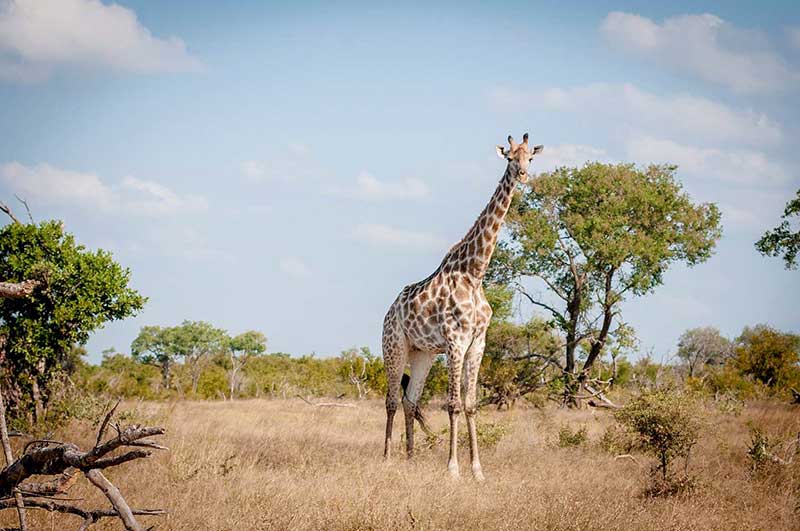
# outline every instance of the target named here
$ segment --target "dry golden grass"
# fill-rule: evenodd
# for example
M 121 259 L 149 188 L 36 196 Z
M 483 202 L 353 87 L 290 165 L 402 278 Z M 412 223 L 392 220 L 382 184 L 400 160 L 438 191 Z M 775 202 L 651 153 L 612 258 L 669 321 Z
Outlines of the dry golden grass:
M 750 404 L 739 417 L 723 415 L 708 407 L 702 440 L 693 454 L 691 468 L 698 480 L 698 489 L 691 495 L 661 499 L 643 498 L 648 459 L 616 461 L 595 444 L 612 420 L 607 412 L 518 409 L 509 412 L 481 411 L 481 420 L 508 424 L 511 431 L 494 449 L 483 452 L 483 467 L 488 481 L 478 485 L 470 479 L 467 449 L 460 453 L 463 478 L 454 482 L 446 474 L 446 446 L 442 444 L 408 461 L 400 453 L 401 418 L 395 424 L 397 456 L 386 464 L 381 459 L 384 413 L 381 401 L 361 402 L 358 408 L 314 408 L 298 400 L 252 400 L 234 402 L 190 402 L 138 405 L 140 415 L 169 429 L 164 441 L 172 451 L 108 472 L 133 506 L 168 508 L 170 515 L 142 520 L 163 530 L 319 530 L 415 529 L 666 530 L 798 529 L 800 525 L 798 466 L 753 479 L 745 450 L 750 436 L 745 422 L 753 419 L 773 433 L 788 435 L 800 431 L 798 410 L 777 404 Z M 558 448 L 554 442 L 562 425 L 587 426 L 590 442 L 582 448 Z M 38 512 L 31 514 L 32 529 L 74 529 L 80 524 L 75 517 Z M 103 498 L 82 482 L 69 493 L 90 505 L 105 505 Z M 94 436 L 90 426 L 70 426 L 70 439 L 88 446 Z M 446 413 L 429 406 L 433 426 L 446 427 Z M 14 510 L 0 513 L 0 526 L 14 524 Z M 120 523 L 108 520 L 92 529 L 121 529 Z

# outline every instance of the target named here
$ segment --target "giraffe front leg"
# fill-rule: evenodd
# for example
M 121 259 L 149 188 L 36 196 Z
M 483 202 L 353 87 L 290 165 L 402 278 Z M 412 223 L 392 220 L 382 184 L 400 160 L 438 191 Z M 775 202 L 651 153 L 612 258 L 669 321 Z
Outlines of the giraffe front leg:
M 457 343 L 454 343 L 448 346 L 447 358 L 448 360 L 448 409 L 450 424 L 450 442 L 448 468 L 451 477 L 456 478 L 460 476 L 457 453 L 458 449 L 458 426 L 459 416 L 462 409 L 461 390 L 462 372 L 464 360 L 464 347 Z
M 485 332 L 476 337 L 466 355 L 465 366 L 465 408 L 470 444 L 471 466 L 474 479 L 478 481 L 484 481 L 479 455 L 476 423 L 477 401 L 477 392 L 478 376 L 485 346 Z

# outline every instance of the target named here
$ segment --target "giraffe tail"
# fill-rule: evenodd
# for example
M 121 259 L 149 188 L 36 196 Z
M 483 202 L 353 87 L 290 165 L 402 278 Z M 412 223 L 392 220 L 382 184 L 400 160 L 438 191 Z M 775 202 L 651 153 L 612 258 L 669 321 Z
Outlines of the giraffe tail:
M 419 423 L 424 432 L 428 435 L 432 435 L 432 431 L 430 429 L 427 424 L 427 420 L 422 411 L 420 407 L 413 403 L 414 409 L 415 418 Z M 406 393 L 408 385 L 410 381 L 410 376 L 404 372 L 401 378 L 401 385 L 403 393 L 403 400 L 409 403 L 411 401 L 406 399 Z

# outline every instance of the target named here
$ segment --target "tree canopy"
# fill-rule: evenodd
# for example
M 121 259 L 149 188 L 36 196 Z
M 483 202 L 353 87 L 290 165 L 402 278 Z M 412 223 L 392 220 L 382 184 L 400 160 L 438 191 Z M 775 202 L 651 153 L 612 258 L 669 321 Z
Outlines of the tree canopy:
M 719 330 L 713 327 L 703 327 L 686 330 L 679 339 L 677 355 L 687 364 L 688 376 L 693 377 L 707 365 L 719 366 L 733 355 L 733 346 L 732 342 L 720 334 Z
M 672 263 L 680 261 L 692 266 L 709 258 L 721 233 L 719 209 L 713 203 L 694 204 L 675 177 L 677 167 L 669 165 L 652 165 L 642 168 L 629 164 L 588 163 L 581 168 L 562 168 L 538 176 L 526 191 L 515 199 L 508 216 L 506 238 L 499 243 L 490 272 L 490 281 L 513 284 L 524 298 L 547 316 L 551 325 L 563 335 L 566 396 L 577 392 L 570 380 L 583 380 L 609 339 L 631 334 L 620 318 L 618 305 L 627 295 L 642 296 L 662 283 L 664 274 Z M 532 293 L 526 278 L 538 279 L 546 289 L 545 294 Z M 576 350 L 580 347 L 585 351 L 584 364 L 579 370 L 576 365 Z
M 745 327 L 737 341 L 737 346 L 735 352 L 735 363 L 742 374 L 750 376 L 769 387 L 778 390 L 785 390 L 792 386 L 800 386 L 800 336 L 789 333 L 784 333 L 766 325 L 758 325 L 753 327 Z
M 111 253 L 101 250 L 91 251 L 76 242 L 59 221 L 47 221 L 37 225 L 14 222 L 0 229 L 0 280 L 14 282 L 33 279 L 41 283 L 28 298 L 0 300 L 0 334 L 5 342 L 4 349 L 5 386 L 9 389 L 12 406 L 19 406 L 29 399 L 34 400 L 38 415 L 47 400 L 47 386 L 50 380 L 67 362 L 73 345 L 86 343 L 91 333 L 109 321 L 119 320 L 133 315 L 143 307 L 147 299 L 130 287 L 130 271 L 114 261 Z
M 800 227 L 793 232 L 791 219 L 796 218 L 800 219 L 800 189 L 796 192 L 796 197 L 788 202 L 782 216 L 783 221 L 775 228 L 766 232 L 755 244 L 758 251 L 767 256 L 782 256 L 785 264 L 786 269 L 796 269 L 798 252 L 800 252 Z

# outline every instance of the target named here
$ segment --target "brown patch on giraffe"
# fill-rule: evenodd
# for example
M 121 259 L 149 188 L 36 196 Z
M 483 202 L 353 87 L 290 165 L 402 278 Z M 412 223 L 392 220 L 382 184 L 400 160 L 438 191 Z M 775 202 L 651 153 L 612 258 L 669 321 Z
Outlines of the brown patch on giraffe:
M 455 290 L 454 295 L 455 299 L 459 301 L 469 300 L 469 295 L 467 291 L 464 287 L 460 287 Z

